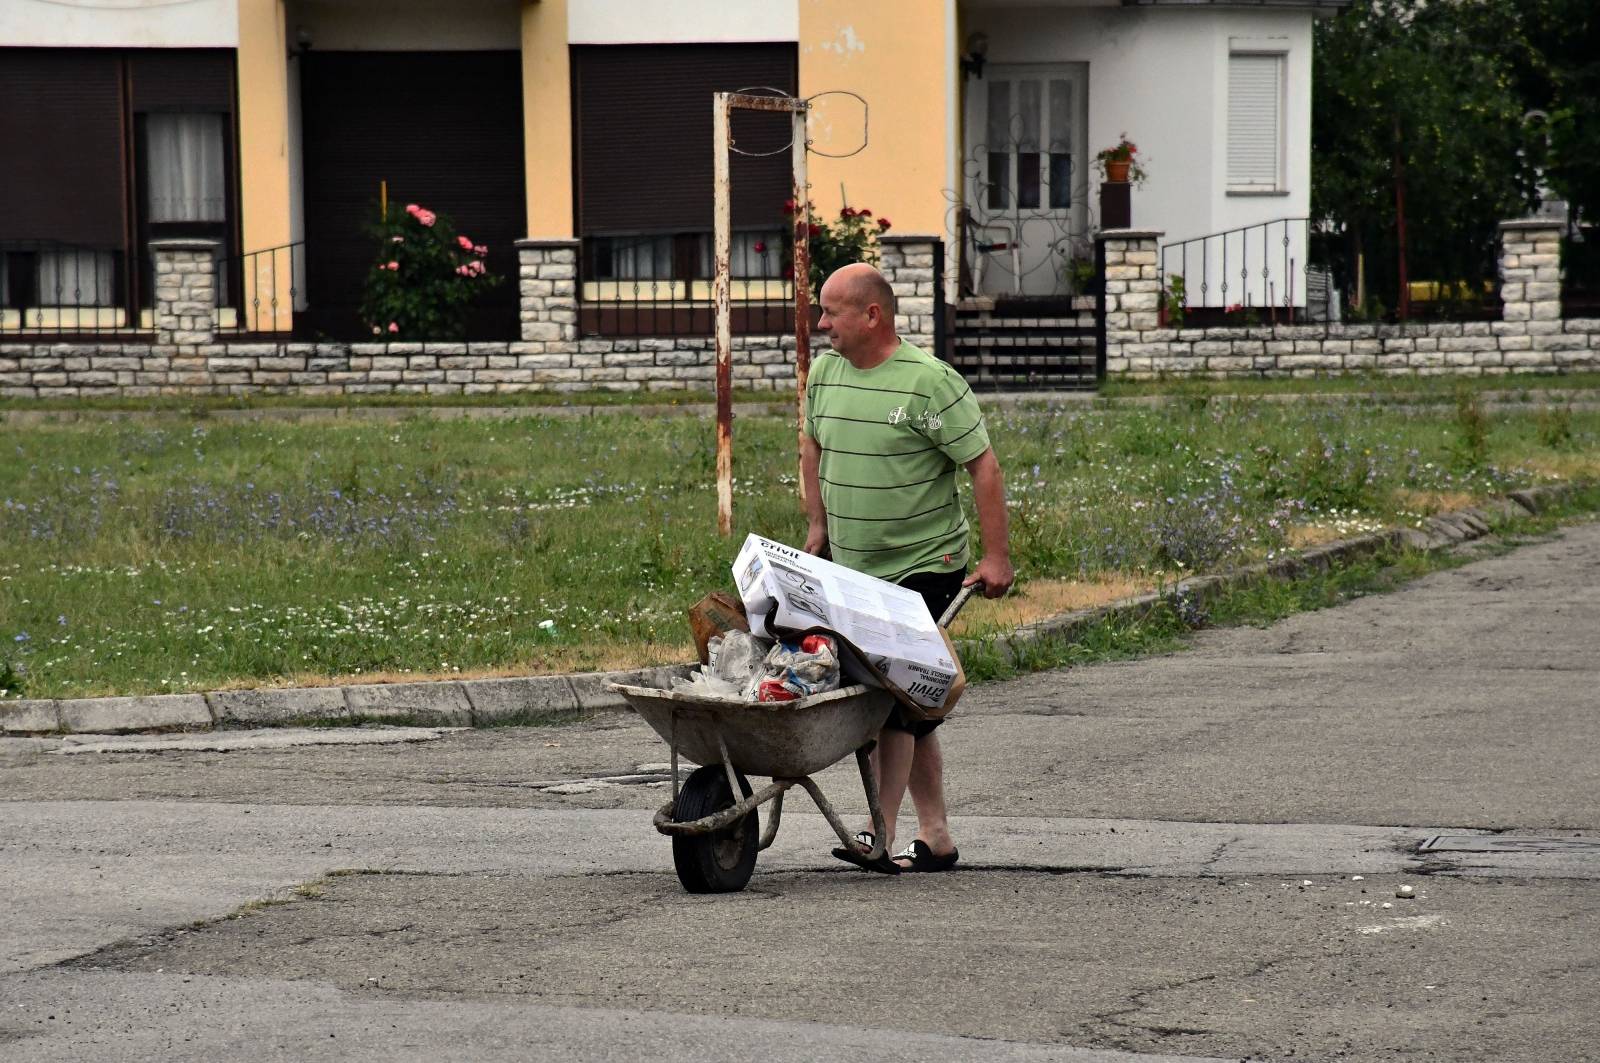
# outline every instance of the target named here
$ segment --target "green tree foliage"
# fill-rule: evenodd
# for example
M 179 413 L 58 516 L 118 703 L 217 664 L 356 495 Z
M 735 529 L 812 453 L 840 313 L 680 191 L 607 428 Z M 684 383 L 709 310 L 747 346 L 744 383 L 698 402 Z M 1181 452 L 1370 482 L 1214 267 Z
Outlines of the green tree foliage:
M 1522 120 L 1527 108 L 1519 90 L 1519 73 L 1529 68 L 1531 51 L 1512 0 L 1358 0 L 1349 11 L 1316 27 L 1313 213 L 1338 223 L 1344 236 L 1328 250 L 1347 290 L 1354 280 L 1356 256 L 1363 255 L 1368 289 L 1393 307 L 1401 304 L 1401 273 L 1409 263 L 1409 278 L 1466 283 L 1475 291 L 1494 274 L 1497 222 L 1526 211 L 1534 202 L 1543 135 Z

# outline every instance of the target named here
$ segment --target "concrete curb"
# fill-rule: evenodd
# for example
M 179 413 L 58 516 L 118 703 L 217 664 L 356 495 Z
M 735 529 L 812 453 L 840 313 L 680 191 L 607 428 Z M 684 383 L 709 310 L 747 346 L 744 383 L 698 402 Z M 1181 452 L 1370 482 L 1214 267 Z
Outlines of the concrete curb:
M 409 683 L 217 691 L 212 693 L 76 699 L 29 699 L 0 702 L 0 733 L 23 735 L 74 733 L 112 734 L 147 731 L 324 724 L 354 725 L 371 722 L 425 726 L 482 726 L 515 722 L 533 722 L 572 713 L 621 708 L 624 700 L 604 689 L 607 682 L 667 686 L 673 677 L 688 674 L 691 664 L 597 673 Z
M 681 664 L 612 672 L 390 684 L 357 684 L 335 687 L 232 690 L 207 693 L 80 699 L 0 701 L 0 734 L 111 733 L 321 723 L 353 725 L 368 722 L 430 726 L 472 726 L 537 721 L 571 713 L 621 709 L 626 702 L 605 688 L 608 682 L 667 687 L 672 677 L 687 675 L 694 665 Z M 1419 549 L 1434 550 L 1481 538 L 1508 519 L 1541 512 L 1575 492 L 1575 484 L 1556 484 L 1515 491 L 1477 507 L 1429 518 L 1420 529 L 1389 530 L 1325 544 L 1292 556 L 1181 581 L 1168 588 L 1028 625 L 986 643 L 1011 655 L 1042 642 L 1071 640 L 1094 624 L 1110 619 L 1137 620 L 1177 596 L 1202 604 L 1227 590 L 1265 579 L 1289 579 L 1363 557 L 1402 542 Z

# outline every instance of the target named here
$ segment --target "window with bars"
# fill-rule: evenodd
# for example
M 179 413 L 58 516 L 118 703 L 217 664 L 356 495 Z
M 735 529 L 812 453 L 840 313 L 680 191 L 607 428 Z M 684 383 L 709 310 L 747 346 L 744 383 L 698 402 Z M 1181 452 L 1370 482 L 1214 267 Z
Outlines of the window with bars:
M 1233 52 L 1229 58 L 1227 158 L 1227 186 L 1230 192 L 1282 192 L 1283 104 L 1286 56 L 1280 53 Z
M 1050 77 L 993 78 L 987 87 L 985 137 L 987 177 L 984 205 L 991 210 L 1068 210 L 1073 207 L 1074 129 L 1076 84 L 1070 79 Z

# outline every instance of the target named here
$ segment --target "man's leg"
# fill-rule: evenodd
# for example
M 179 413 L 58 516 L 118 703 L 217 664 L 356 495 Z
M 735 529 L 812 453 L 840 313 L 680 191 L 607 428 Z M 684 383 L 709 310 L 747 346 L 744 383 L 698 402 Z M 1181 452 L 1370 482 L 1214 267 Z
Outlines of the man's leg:
M 956 848 L 950 834 L 943 785 L 942 751 L 936 731 L 914 740 L 914 753 L 909 778 L 909 787 L 918 822 L 918 836 L 935 856 L 944 856 Z
M 886 727 L 880 733 L 877 747 L 874 753 L 878 768 L 879 800 L 885 823 L 885 834 L 883 840 L 887 852 L 892 856 L 898 813 L 912 773 L 917 747 L 921 744 L 907 731 Z

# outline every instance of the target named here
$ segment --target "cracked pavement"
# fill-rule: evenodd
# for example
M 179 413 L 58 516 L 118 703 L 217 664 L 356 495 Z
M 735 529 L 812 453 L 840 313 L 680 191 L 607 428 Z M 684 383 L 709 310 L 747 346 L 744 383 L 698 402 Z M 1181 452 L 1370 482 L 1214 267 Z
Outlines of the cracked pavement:
M 1594 1058 L 1600 905 L 1600 526 L 1591 523 L 1379 596 L 1259 628 L 1202 632 L 1185 652 L 977 686 L 945 729 L 951 806 L 963 864 L 953 875 L 869 877 L 829 858 L 830 831 L 798 793 L 744 894 L 686 896 L 648 814 L 665 799 L 663 742 L 629 715 L 607 715 L 564 726 L 444 733 L 422 743 L 55 755 L 45 742 L 0 742 L 0 878 L 10 917 L 0 925 L 0 1060 L 339 1059 L 380 1053 L 398 1060 L 533 1058 L 1066 1060 L 1084 1063 L 1212 1059 L 1505 1060 Z M 818 777 L 839 805 L 860 811 L 859 781 L 848 763 Z M 1417 852 L 1434 835 L 1455 848 Z

